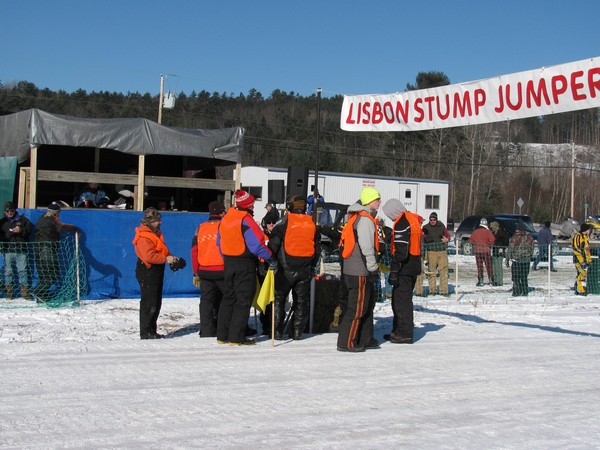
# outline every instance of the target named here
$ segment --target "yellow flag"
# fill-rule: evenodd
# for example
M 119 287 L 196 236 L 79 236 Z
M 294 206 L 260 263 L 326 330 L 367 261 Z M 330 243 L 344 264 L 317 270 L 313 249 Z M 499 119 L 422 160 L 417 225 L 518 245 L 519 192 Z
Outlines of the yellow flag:
M 391 271 L 390 267 L 386 266 L 384 263 L 380 262 L 379 261 L 378 265 L 380 272 L 384 273 L 389 272 Z
M 255 298 L 253 303 L 253 307 L 264 313 L 267 305 L 274 301 L 274 270 L 268 270 L 259 292 Z

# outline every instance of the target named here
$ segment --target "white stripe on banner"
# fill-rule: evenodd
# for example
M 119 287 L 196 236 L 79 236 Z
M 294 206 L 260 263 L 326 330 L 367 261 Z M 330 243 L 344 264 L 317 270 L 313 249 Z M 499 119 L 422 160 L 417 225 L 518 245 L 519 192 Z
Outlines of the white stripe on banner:
M 340 117 L 341 129 L 348 131 L 412 131 L 480 124 L 600 107 L 600 57 L 482 80 L 439 87 L 393 94 L 345 96 Z

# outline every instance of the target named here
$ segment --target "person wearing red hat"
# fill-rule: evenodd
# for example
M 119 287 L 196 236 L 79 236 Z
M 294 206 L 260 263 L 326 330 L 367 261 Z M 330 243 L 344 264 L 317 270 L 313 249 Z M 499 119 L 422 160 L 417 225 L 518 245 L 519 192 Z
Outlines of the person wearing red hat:
M 246 332 L 250 311 L 256 290 L 257 271 L 259 258 L 271 263 L 271 269 L 276 270 L 277 263 L 273 258 L 271 250 L 266 246 L 264 234 L 253 218 L 255 198 L 249 193 L 243 190 L 236 190 L 234 194 L 235 206 L 230 208 L 222 219 L 217 234 L 217 243 L 223 256 L 224 266 L 224 291 L 217 322 L 217 343 L 225 343 L 234 346 L 255 344 L 254 340 L 246 339 Z

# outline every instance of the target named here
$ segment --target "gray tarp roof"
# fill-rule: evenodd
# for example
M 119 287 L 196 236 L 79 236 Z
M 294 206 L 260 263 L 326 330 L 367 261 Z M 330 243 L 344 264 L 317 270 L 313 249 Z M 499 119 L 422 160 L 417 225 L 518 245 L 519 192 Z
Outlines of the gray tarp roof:
M 81 118 L 52 114 L 36 109 L 28 110 L 0 117 L 0 156 L 17 156 L 20 163 L 29 159 L 30 147 L 46 145 L 103 148 L 136 155 L 166 155 L 200 157 L 233 162 L 240 162 L 243 145 L 244 128 L 239 127 L 211 130 L 170 128 L 143 118 L 103 119 L 95 119 Z

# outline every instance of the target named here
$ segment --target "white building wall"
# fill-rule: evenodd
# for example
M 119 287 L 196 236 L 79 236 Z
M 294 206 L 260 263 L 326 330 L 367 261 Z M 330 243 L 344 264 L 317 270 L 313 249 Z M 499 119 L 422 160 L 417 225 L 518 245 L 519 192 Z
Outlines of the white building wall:
M 318 188 L 325 201 L 346 204 L 351 204 L 357 201 L 363 188 L 367 186 L 373 187 L 379 191 L 382 197 L 382 203 L 391 198 L 398 198 L 403 202 L 409 211 L 415 212 L 420 215 L 426 220 L 431 212 L 436 212 L 443 223 L 447 223 L 448 199 L 448 182 L 435 180 L 408 179 L 387 177 L 375 177 L 368 175 L 346 174 L 320 171 Z M 259 222 L 265 214 L 264 207 L 268 200 L 268 180 L 284 180 L 287 184 L 287 169 L 267 168 L 248 166 L 241 169 L 241 183 L 243 187 L 260 187 L 263 195 L 257 199 L 255 207 L 255 217 Z M 434 209 L 426 209 L 426 199 L 427 195 L 439 197 L 439 207 Z M 309 171 L 308 189 L 314 186 L 314 171 Z M 381 210 L 377 216 L 386 219 L 386 224 L 391 225 Z M 285 205 L 276 205 L 280 209 L 285 209 Z

